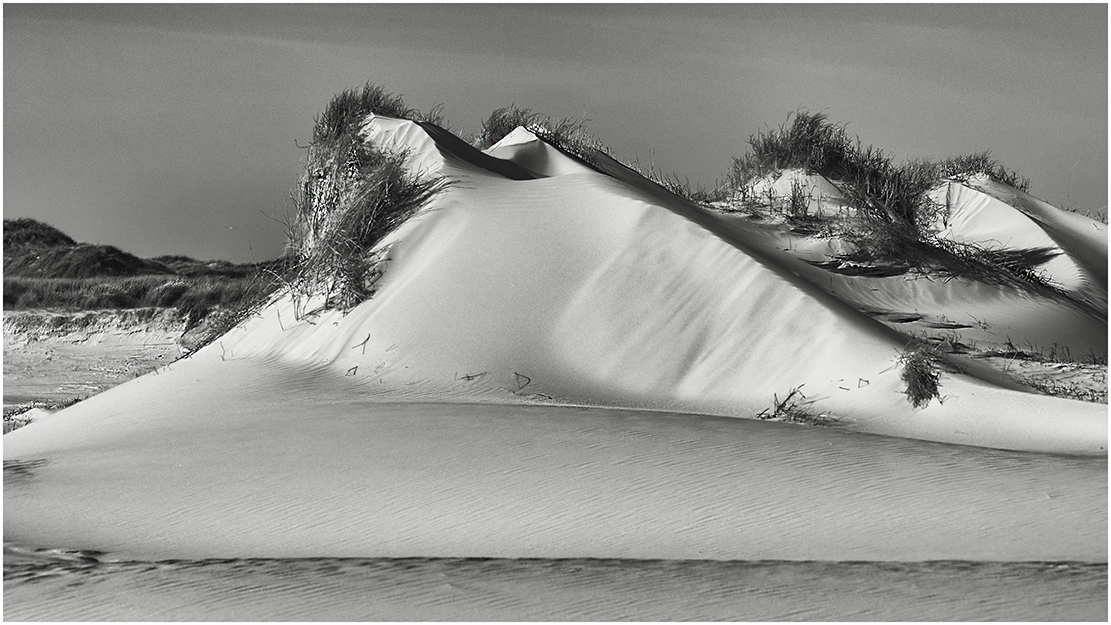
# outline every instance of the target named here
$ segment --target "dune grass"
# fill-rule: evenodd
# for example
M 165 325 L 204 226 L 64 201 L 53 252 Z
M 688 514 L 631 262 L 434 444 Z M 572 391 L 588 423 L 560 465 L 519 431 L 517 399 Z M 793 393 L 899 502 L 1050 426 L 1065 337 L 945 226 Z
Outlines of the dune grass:
M 470 140 L 472 145 L 479 149 L 487 149 L 495 144 L 518 127 L 528 128 L 541 120 L 542 116 L 526 108 L 519 108 L 515 104 L 494 110 L 487 119 L 483 121 L 480 132 Z
M 574 157 L 601 173 L 606 173 L 599 162 L 602 155 L 636 172 L 659 185 L 671 193 L 700 205 L 708 205 L 712 202 L 722 200 L 726 197 L 724 185 L 716 185 L 710 191 L 701 186 L 692 185 L 689 179 L 658 171 L 653 167 L 644 167 L 637 158 L 629 161 L 618 158 L 612 150 L 586 128 L 587 119 L 563 118 L 552 118 L 512 104 L 510 106 L 497 109 L 483 122 L 481 131 L 470 139 L 470 144 L 479 149 L 488 149 L 518 127 L 522 127 L 562 152 Z
M 483 122 L 481 131 L 470 142 L 479 149 L 489 148 L 518 127 L 522 127 L 559 150 L 575 157 L 591 166 L 595 165 L 598 154 L 613 155 L 608 147 L 586 130 L 586 119 L 564 118 L 554 118 L 536 113 L 528 109 L 512 105 L 497 109 Z
M 891 157 L 878 148 L 862 144 L 858 138 L 849 136 L 845 125 L 830 122 L 827 115 L 799 110 L 792 114 L 777 128 L 755 133 L 749 139 L 750 152 L 733 159 L 729 180 L 731 188 L 738 191 L 755 180 L 788 169 L 800 169 L 811 174 L 820 174 L 841 188 L 857 208 L 868 218 L 904 226 L 909 233 L 922 240 L 928 233 L 928 228 L 937 222 L 941 207 L 927 197 L 927 193 L 944 179 L 965 180 L 974 175 L 982 174 L 1025 191 L 1029 189 L 1029 180 L 1003 167 L 988 152 L 952 157 L 939 161 L 920 159 L 896 165 Z
M 966 277 L 986 282 L 1061 294 L 1038 267 L 1053 257 L 1052 251 L 1042 249 L 1005 252 L 978 245 L 951 241 L 937 236 L 947 217 L 944 206 L 929 197 L 929 193 L 946 179 L 965 180 L 979 174 L 1026 191 L 1030 181 L 1001 165 L 987 151 L 938 161 L 919 159 L 896 165 L 888 154 L 849 135 L 844 124 L 831 123 L 825 114 L 800 111 L 791 114 L 782 125 L 749 136 L 749 152 L 733 160 L 728 182 L 732 196 L 751 212 L 759 212 L 765 204 L 789 220 L 806 220 L 802 203 L 793 190 L 788 209 L 776 208 L 774 201 L 756 197 L 750 186 L 756 181 L 791 168 L 823 176 L 840 189 L 854 211 L 825 226 L 828 233 L 853 243 L 854 251 L 845 255 L 843 260 L 900 267 L 932 278 Z
M 344 91 L 333 98 L 318 118 L 297 189 L 292 195 L 296 211 L 293 221 L 288 228 L 289 246 L 298 259 L 293 283 L 304 292 L 327 292 L 326 306 L 347 310 L 372 296 L 374 283 L 380 275 L 381 255 L 371 255 L 374 246 L 431 199 L 445 184 L 443 179 L 410 174 L 404 166 L 405 154 L 388 153 L 378 149 L 361 136 L 361 128 L 370 114 L 422 120 L 439 115 L 437 108 L 430 117 L 407 107 L 401 97 L 388 94 L 379 86 L 368 83 L 360 90 Z

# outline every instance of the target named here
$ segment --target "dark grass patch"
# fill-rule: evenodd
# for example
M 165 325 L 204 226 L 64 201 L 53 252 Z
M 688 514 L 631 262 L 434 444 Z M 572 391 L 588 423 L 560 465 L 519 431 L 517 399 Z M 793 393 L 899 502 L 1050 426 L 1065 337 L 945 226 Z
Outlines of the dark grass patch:
M 188 278 L 164 275 L 159 276 L 71 278 L 50 278 L 4 277 L 4 310 L 45 309 L 71 311 L 114 309 L 175 308 L 195 324 L 215 309 L 236 307 L 246 300 L 262 297 L 273 291 L 276 285 L 259 275 L 246 278 L 226 278 L 210 277 Z
M 933 346 L 920 345 L 910 348 L 899 356 L 899 363 L 902 367 L 901 377 L 906 385 L 905 395 L 915 408 L 924 408 L 932 398 L 941 402 L 939 391 L 940 369 L 937 348 Z
M 142 259 L 113 246 L 103 245 L 77 244 L 49 248 L 27 249 L 4 254 L 4 275 L 38 277 L 79 278 L 99 276 L 130 276 L 173 273 L 171 269 L 159 262 Z

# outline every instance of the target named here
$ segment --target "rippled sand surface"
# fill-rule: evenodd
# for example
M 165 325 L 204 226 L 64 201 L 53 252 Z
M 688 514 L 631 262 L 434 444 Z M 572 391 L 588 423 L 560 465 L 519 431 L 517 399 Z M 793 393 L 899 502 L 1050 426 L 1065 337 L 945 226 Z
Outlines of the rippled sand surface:
M 177 374 L 145 377 L 146 394 L 104 394 L 5 436 L 5 463 L 28 476 L 5 480 L 5 540 L 50 548 L 95 549 L 126 558 L 442 557 L 924 561 L 939 560 L 1107 562 L 1107 459 L 1002 451 L 860 434 L 837 429 L 659 412 L 557 406 L 388 402 L 349 399 L 343 381 L 294 369 L 268 375 L 249 363 L 214 369 L 176 364 Z M 190 378 L 207 393 L 193 397 L 181 378 Z
M 150 562 L 99 562 L 38 554 L 12 557 L 5 557 L 4 618 L 10 620 L 375 620 L 400 621 L 447 620 L 733 620 L 1022 620 L 1103 621 L 1107 619 L 1107 568 L 1105 564 L 1061 563 L 1007 563 L 943 561 L 921 563 L 752 561 L 748 562 L 570 559 L 290 559 L 178 560 Z

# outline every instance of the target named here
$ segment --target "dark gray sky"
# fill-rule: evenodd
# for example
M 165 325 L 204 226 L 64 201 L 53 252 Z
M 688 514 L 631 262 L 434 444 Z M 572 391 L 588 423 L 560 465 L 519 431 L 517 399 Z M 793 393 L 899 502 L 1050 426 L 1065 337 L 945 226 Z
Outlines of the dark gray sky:
M 744 150 L 747 136 L 802 106 L 848 124 L 850 132 L 904 160 L 990 150 L 1006 166 L 1032 178 L 1032 193 L 1054 204 L 1105 212 L 1107 203 L 1108 6 L 1104 5 L 36 5 L 4 4 L 4 216 L 44 219 L 79 240 L 115 245 L 139 255 L 184 254 L 204 259 L 261 260 L 281 254 L 284 228 L 262 214 L 280 217 L 292 208 L 287 198 L 299 172 L 302 146 L 310 139 L 314 117 L 335 93 L 373 80 L 424 111 L 441 102 L 456 132 L 475 132 L 491 110 L 512 103 L 554 116 L 587 117 L 589 129 L 620 156 L 711 186 Z

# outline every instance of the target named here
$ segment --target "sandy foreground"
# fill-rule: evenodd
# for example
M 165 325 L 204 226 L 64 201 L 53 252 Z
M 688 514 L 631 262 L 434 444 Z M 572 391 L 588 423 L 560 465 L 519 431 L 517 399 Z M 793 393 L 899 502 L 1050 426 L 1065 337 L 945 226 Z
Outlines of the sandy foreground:
M 395 560 L 355 559 L 243 560 L 100 564 L 66 562 L 40 565 L 5 578 L 5 617 L 12 620 L 182 620 L 490 621 L 495 620 L 557 621 L 748 620 L 815 621 L 965 620 L 1105 621 L 1106 569 L 1104 565 L 941 562 L 919 563 L 738 562 L 611 560 L 496 560 L 408 558 Z
M 730 619 L 1107 619 L 1107 406 L 1038 395 L 989 366 L 961 360 L 942 376 L 943 401 L 914 409 L 904 395 L 897 362 L 906 339 L 859 306 L 868 296 L 897 312 L 916 296 L 952 320 L 963 301 L 987 308 L 980 340 L 1021 328 L 1030 342 L 1106 352 L 1106 286 L 1087 268 L 1100 248 L 1076 233 L 1075 298 L 1066 303 L 964 283 L 934 285 L 822 275 L 817 267 L 776 251 L 776 237 L 751 224 L 708 216 L 639 180 L 601 175 L 518 131 L 483 156 L 415 123 L 372 117 L 365 130 L 369 141 L 409 150 L 411 168 L 446 175 L 457 183 L 382 244 L 390 258 L 376 297 L 347 313 L 321 310 L 319 299 L 281 295 L 242 326 L 197 353 L 4 435 L 5 618 L 39 619 Z M 805 391 L 808 408 L 834 425 L 819 427 L 750 419 L 795 387 Z
M 981 618 L 1098 620 L 1106 616 L 1106 462 L 1102 459 L 989 450 L 785 424 L 658 412 L 537 405 L 421 403 L 350 399 L 357 383 L 316 371 L 263 366 L 249 361 L 211 363 L 183 361 L 129 384 L 145 388 L 131 403 L 108 392 L 5 436 L 5 617 L 11 619 L 574 619 L 976 619 Z M 25 453 L 19 433 L 37 431 L 55 443 Z M 37 552 L 26 546 L 85 550 L 88 554 Z

